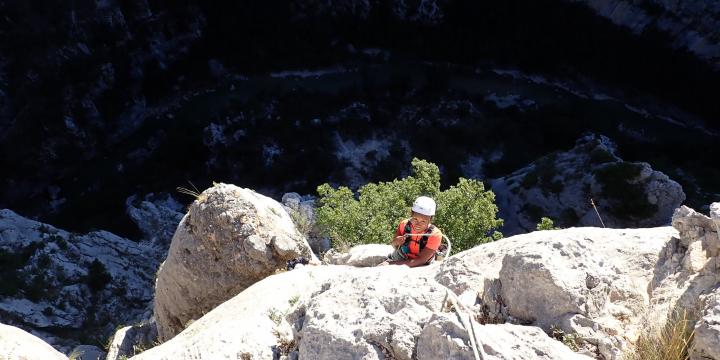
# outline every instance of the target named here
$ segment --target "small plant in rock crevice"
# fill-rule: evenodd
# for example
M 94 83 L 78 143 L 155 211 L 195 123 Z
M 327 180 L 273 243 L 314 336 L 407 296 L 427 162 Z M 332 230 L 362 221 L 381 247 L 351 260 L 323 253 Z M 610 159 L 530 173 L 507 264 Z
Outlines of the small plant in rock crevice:
M 571 349 L 576 352 L 579 350 L 579 346 L 582 344 L 582 340 L 577 334 L 571 333 L 566 333 L 556 325 L 551 325 L 549 336 L 554 339 L 558 340 L 567 346 Z

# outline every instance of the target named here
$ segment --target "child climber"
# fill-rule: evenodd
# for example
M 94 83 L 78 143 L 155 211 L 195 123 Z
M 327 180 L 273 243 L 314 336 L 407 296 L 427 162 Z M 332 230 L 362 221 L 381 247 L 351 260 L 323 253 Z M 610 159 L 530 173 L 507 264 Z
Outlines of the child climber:
M 392 254 L 388 255 L 388 259 L 379 265 L 405 265 L 412 267 L 427 265 L 434 259 L 442 240 L 442 232 L 435 226 L 431 222 L 436 210 L 436 203 L 432 198 L 425 196 L 420 196 L 414 202 L 412 207 L 411 217 L 400 222 L 396 231 L 396 235 L 392 241 L 392 246 L 397 248 Z

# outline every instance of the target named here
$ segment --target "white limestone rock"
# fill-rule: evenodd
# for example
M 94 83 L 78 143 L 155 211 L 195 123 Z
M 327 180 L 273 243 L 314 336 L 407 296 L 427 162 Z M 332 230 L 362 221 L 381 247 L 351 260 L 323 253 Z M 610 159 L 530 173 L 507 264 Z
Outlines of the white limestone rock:
M 451 257 L 442 262 L 419 268 L 396 266 L 361 268 L 345 266 L 308 266 L 269 277 L 256 283 L 194 322 L 176 337 L 135 357 L 139 359 L 295 358 L 418 359 L 473 359 L 476 350 L 486 359 L 580 359 L 586 355 L 607 360 L 623 358 L 651 320 L 662 323 L 668 305 L 682 307 L 698 305 L 698 299 L 707 299 L 706 317 L 698 325 L 702 338 L 692 346 L 695 353 L 712 354 L 716 307 L 713 293 L 718 287 L 718 275 L 713 244 L 718 241 L 710 219 L 687 208 L 679 208 L 674 219 L 675 228 L 623 229 L 575 228 L 524 234 L 481 245 Z M 578 354 L 546 334 L 559 331 L 577 339 Z M 697 264 L 684 258 L 698 256 L 698 249 L 704 251 L 706 259 Z
M 67 360 L 68 357 L 56 350 L 51 346 L 32 334 L 18 328 L 0 323 L 0 359 L 17 360 Z
M 642 313 L 648 301 L 647 289 L 654 276 L 655 267 L 665 246 L 677 233 L 672 227 L 646 229 L 621 229 L 577 228 L 549 231 L 541 231 L 515 236 L 479 246 L 447 259 L 440 268 L 436 279 L 457 294 L 475 294 L 475 305 L 469 304 L 479 317 L 491 322 L 507 322 L 536 325 L 548 332 L 554 325 L 567 333 L 580 335 L 591 352 L 599 351 L 607 359 L 618 359 L 629 346 L 623 334 L 635 334 L 643 325 L 637 315 Z
M 702 318 L 696 323 L 694 334 L 694 340 L 690 352 L 690 360 L 720 359 L 720 287 L 715 289 L 713 293 L 705 299 L 706 304 L 702 313 Z
M 252 285 L 234 297 L 209 311 L 176 336 L 160 345 L 133 357 L 132 360 L 178 359 L 210 360 L 227 358 L 234 359 L 272 359 L 280 343 L 291 344 L 294 338 L 292 329 L 294 322 L 288 316 L 310 299 L 310 295 L 319 290 L 322 284 L 355 270 L 349 267 L 338 266 L 326 267 L 307 266 L 291 271 L 272 275 Z
M 394 249 L 391 245 L 381 244 L 366 244 L 352 247 L 347 253 L 342 253 L 331 250 L 326 253 L 323 259 L 325 263 L 337 265 L 346 265 L 358 267 L 366 267 L 375 266 L 386 260 L 388 255 L 392 253 Z
M 359 269 L 344 278 L 337 278 L 323 284 L 321 288 L 295 317 L 302 318 L 302 323 L 297 332 L 299 339 L 299 357 L 311 359 L 334 359 L 347 358 L 348 354 L 353 354 L 354 358 L 375 359 L 384 359 L 383 353 L 390 353 L 394 359 L 410 360 L 415 352 L 416 337 L 433 314 L 442 311 L 448 290 L 432 279 L 432 268 L 410 268 L 403 266 L 387 266 L 389 267 Z
M 552 339 L 541 329 L 536 327 L 507 324 L 492 324 L 482 325 L 470 319 L 466 323 L 472 322 L 469 331 L 458 318 L 457 314 L 440 313 L 433 316 L 424 328 L 418 339 L 417 352 L 417 360 L 441 359 L 474 360 L 475 356 L 472 348 L 473 344 L 481 359 L 490 360 L 521 359 L 590 359 L 590 357 L 573 352 L 570 348 L 556 340 Z M 470 333 L 474 334 L 474 344 L 470 340 Z
M 274 273 L 277 269 L 284 268 L 288 260 L 301 256 L 316 259 L 305 239 L 296 229 L 289 215 L 279 203 L 254 191 L 225 184 L 218 184 L 203 192 L 193 204 L 179 225 L 173 238 L 167 258 L 158 271 L 154 304 L 155 317 L 160 341 L 166 341 L 184 329 L 188 324 L 256 282 Z

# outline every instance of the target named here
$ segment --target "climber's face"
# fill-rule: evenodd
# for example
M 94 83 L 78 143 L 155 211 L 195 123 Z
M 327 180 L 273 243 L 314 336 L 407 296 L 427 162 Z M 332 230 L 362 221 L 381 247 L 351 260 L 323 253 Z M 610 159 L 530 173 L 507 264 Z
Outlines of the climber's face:
M 420 214 L 413 211 L 410 221 L 412 227 L 414 232 L 422 232 L 426 231 L 429 225 L 432 218 L 431 216 Z

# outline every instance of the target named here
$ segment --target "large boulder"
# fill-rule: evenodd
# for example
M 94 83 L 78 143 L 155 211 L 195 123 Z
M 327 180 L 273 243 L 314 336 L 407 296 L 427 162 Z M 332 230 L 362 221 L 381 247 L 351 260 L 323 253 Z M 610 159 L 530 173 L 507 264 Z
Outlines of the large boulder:
M 18 328 L 0 323 L 0 359 L 17 360 L 68 360 L 67 356 L 59 352 L 39 338 L 25 331 Z
M 665 245 L 678 234 L 672 227 L 646 229 L 621 229 L 575 228 L 560 230 L 540 231 L 508 238 L 473 248 L 450 258 L 443 264 L 437 276 L 439 281 L 454 291 L 465 305 L 471 307 L 484 322 L 506 322 L 537 325 L 549 333 L 554 327 L 568 334 L 577 334 L 582 340 L 582 351 L 588 354 L 598 352 L 606 359 L 620 358 L 634 335 L 643 324 L 639 315 L 648 303 L 647 289 L 653 278 L 656 264 Z
M 277 269 L 284 268 L 288 260 L 298 257 L 314 258 L 305 238 L 298 232 L 288 214 L 279 203 L 251 190 L 225 184 L 219 184 L 201 193 L 178 226 L 172 241 L 167 258 L 158 271 L 154 304 L 159 340 L 166 341 L 181 331 L 191 322 L 258 281 L 274 273 Z

